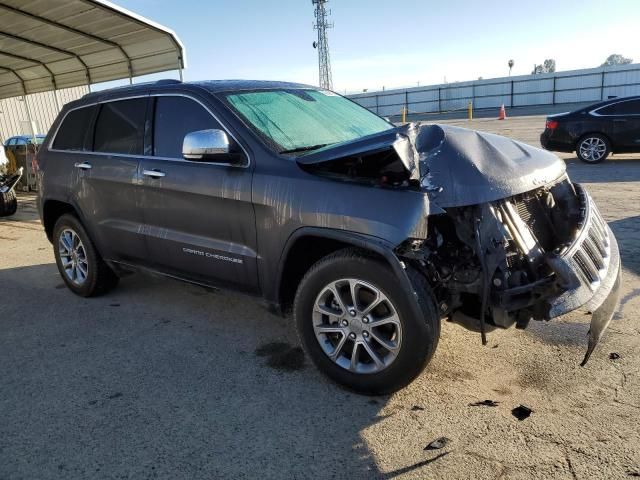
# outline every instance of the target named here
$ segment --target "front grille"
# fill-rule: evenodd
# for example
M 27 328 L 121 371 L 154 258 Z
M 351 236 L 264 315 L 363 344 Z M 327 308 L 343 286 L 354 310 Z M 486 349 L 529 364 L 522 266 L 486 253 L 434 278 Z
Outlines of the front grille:
M 598 211 L 594 203 L 584 190 L 579 191 L 584 206 L 585 218 L 577 240 L 572 246 L 567 254 L 584 281 L 595 291 L 598 287 L 608 268 L 610 260 L 610 242 L 608 230 L 605 222 Z
M 559 245 L 550 216 L 550 212 L 539 192 L 532 192 L 514 197 L 505 201 L 500 208 L 502 214 L 501 218 L 510 233 L 514 244 L 531 262 L 541 258 L 546 253 L 560 250 L 564 261 L 568 263 L 580 282 L 595 291 L 608 270 L 610 259 L 610 241 L 608 228 L 590 197 L 580 185 L 574 185 L 579 198 L 580 212 L 580 220 L 576 226 L 576 235 L 569 246 Z M 513 267 L 513 259 L 508 258 L 508 266 Z

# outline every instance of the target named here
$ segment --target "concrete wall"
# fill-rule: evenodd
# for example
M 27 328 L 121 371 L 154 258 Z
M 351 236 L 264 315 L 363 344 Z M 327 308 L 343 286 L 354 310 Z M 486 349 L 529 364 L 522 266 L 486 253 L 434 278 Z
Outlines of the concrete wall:
M 586 69 L 546 74 L 517 76 L 380 91 L 349 95 L 351 99 L 382 116 L 399 116 L 403 107 L 407 107 L 409 114 L 426 114 L 450 112 L 466 109 L 471 101 L 475 109 L 498 109 L 503 103 L 507 108 L 568 105 L 595 102 L 614 96 L 640 95 L 640 63 L 620 66 Z
M 59 90 L 55 92 L 46 92 L 28 95 L 26 97 L 30 111 L 38 133 L 46 134 L 58 113 L 58 109 L 54 95 L 57 95 L 60 106 L 79 98 L 89 92 L 87 86 Z M 0 100 L 0 139 L 3 143 L 8 137 L 21 134 L 30 134 L 24 96 Z

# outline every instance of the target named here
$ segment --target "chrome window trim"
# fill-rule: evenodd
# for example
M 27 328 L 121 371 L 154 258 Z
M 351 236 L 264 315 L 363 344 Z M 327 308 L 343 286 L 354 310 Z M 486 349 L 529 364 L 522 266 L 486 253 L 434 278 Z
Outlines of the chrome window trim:
M 48 143 L 47 150 L 52 152 L 114 157 L 172 161 L 191 163 L 202 165 L 207 165 L 228 166 L 236 168 L 249 168 L 251 165 L 251 157 L 244 146 L 237 139 L 228 128 L 203 102 L 191 95 L 180 93 L 160 93 L 154 94 L 150 94 L 121 97 L 93 102 L 69 109 L 59 123 L 51 139 Z M 69 113 L 80 109 L 117 101 L 129 100 L 139 98 L 147 98 L 149 97 L 182 97 L 190 99 L 201 105 L 223 129 L 240 147 L 244 153 L 247 159 L 246 165 L 239 165 L 226 162 L 209 162 L 189 160 L 182 158 L 165 157 L 140 154 L 140 155 L 77 150 L 68 150 L 54 149 L 53 145 L 59 130 Z
M 640 116 L 640 113 L 636 114 L 602 114 L 597 112 L 600 110 L 615 105 L 626 102 L 633 101 L 640 101 L 640 98 L 635 98 L 631 99 L 623 99 L 597 108 L 590 111 L 589 112 L 590 115 L 598 117 L 612 117 L 616 116 L 625 117 L 633 117 Z
M 106 103 L 110 103 L 116 101 L 121 101 L 142 98 L 146 98 L 150 95 L 146 94 L 144 95 L 139 95 L 110 99 L 89 103 L 69 109 L 58 124 L 54 133 L 51 139 L 48 143 L 47 147 L 47 151 L 69 153 L 99 154 L 106 155 L 126 155 L 124 154 L 116 154 L 104 152 L 90 152 L 82 150 L 72 150 L 54 149 L 53 145 L 61 127 L 69 114 L 74 111 Z M 133 157 L 137 155 L 129 155 Z
M 182 97 L 190 99 L 201 105 L 223 129 L 240 147 L 244 153 L 247 159 L 246 165 L 239 165 L 226 162 L 208 162 L 189 160 L 182 158 L 166 157 L 146 156 L 146 158 L 158 159 L 159 160 L 168 160 L 186 162 L 200 164 L 207 164 L 229 166 L 240 168 L 249 168 L 251 164 L 251 157 L 243 145 L 238 140 L 224 123 L 215 115 L 211 109 L 198 99 L 190 95 L 179 93 L 161 93 L 157 94 L 151 94 L 150 97 Z

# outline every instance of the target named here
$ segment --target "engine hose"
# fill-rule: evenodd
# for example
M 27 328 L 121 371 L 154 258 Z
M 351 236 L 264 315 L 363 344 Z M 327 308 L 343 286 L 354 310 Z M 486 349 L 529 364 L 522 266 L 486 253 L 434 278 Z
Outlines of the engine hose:
M 485 326 L 485 314 L 488 302 L 489 288 L 489 284 L 488 271 L 485 258 L 483 254 L 482 245 L 480 234 L 480 229 L 479 227 L 481 222 L 480 218 L 477 218 L 475 232 L 478 256 L 481 267 L 483 280 L 482 285 L 481 303 L 480 322 L 480 329 L 482 344 L 487 345 L 486 331 Z

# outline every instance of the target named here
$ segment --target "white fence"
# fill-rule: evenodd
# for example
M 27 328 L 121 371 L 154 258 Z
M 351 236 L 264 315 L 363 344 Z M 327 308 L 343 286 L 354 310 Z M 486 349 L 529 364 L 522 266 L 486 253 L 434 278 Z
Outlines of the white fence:
M 399 115 L 404 107 L 410 114 L 423 113 L 440 113 L 465 109 L 471 101 L 475 109 L 498 108 L 503 104 L 507 107 L 521 107 L 595 102 L 609 98 L 633 95 L 640 95 L 640 63 L 620 66 L 596 68 L 544 74 L 507 77 L 382 91 L 348 95 L 356 102 L 382 116 Z

